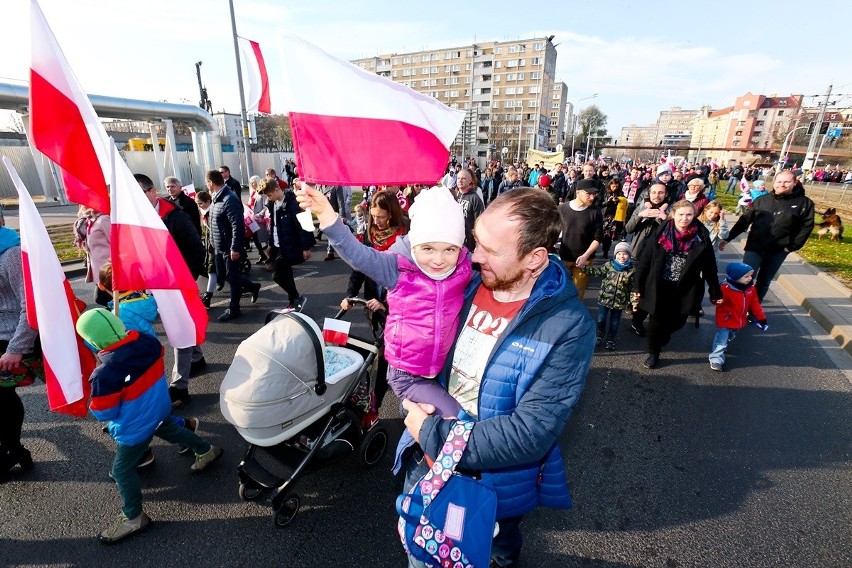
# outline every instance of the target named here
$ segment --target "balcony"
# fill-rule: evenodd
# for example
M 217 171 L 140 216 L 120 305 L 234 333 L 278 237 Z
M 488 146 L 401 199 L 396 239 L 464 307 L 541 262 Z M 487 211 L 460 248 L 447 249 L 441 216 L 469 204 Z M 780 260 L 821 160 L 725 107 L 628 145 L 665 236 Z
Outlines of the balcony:
M 493 54 L 481 54 L 483 55 L 478 55 L 473 58 L 474 63 L 489 63 L 493 62 L 494 56 Z

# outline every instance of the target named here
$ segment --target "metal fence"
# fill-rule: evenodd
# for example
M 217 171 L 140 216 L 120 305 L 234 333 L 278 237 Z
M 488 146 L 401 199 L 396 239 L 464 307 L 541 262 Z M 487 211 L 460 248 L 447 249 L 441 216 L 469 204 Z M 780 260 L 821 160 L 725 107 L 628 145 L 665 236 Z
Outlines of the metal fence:
M 0 156 L 8 156 L 30 193 L 35 197 L 47 196 L 51 199 L 58 194 L 57 181 L 53 177 L 53 173 L 45 158 L 41 176 L 28 146 L 1 146 Z M 205 173 L 203 167 L 195 163 L 193 152 L 177 152 L 177 174 L 173 172 L 169 163 L 164 170 L 164 176 L 176 175 L 184 185 L 191 184 L 203 189 Z M 133 173 L 144 173 L 152 179 L 159 188 L 162 184 L 153 152 L 136 152 L 129 151 L 120 153 Z M 285 158 L 293 158 L 294 153 L 252 153 L 252 162 L 254 174 L 262 176 L 266 168 L 274 168 L 280 176 L 283 171 Z M 243 153 L 223 152 L 223 165 L 229 166 L 233 176 L 246 186 L 249 178 L 245 173 L 245 157 Z M 17 198 L 17 192 L 4 166 L 0 168 L 0 198 Z
M 852 183 L 839 184 L 837 183 L 823 183 L 815 182 L 805 184 L 806 195 L 814 201 L 820 204 L 839 208 L 848 211 L 852 211 Z

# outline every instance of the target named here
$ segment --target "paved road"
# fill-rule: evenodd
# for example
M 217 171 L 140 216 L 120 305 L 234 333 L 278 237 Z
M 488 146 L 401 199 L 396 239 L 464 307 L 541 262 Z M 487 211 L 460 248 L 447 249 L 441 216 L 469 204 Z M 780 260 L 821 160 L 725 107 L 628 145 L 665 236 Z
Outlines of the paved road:
M 583 397 L 562 438 L 575 504 L 574 511 L 536 510 L 525 520 L 525 566 L 675 567 L 696 566 L 849 566 L 852 562 L 852 504 L 850 358 L 818 336 L 810 322 L 773 299 L 767 305 L 770 331 L 746 330 L 732 347 L 728 373 L 712 373 L 706 359 L 713 329 L 708 316 L 699 328 L 688 327 L 677 334 L 659 370 L 643 370 L 644 344 L 622 324 L 618 351 L 597 354 Z M 93 538 L 118 512 L 118 496 L 107 475 L 114 446 L 92 419 L 76 420 L 46 412 L 43 386 L 20 389 L 27 409 L 24 437 L 38 464 L 28 476 L 0 486 L 0 566 L 290 566 L 294 567 L 403 566 L 405 561 L 397 541 L 392 504 L 400 488 L 389 472 L 390 455 L 373 470 L 364 470 L 350 457 L 305 479 L 300 489 L 303 510 L 288 529 L 274 529 L 268 505 L 241 502 L 237 495 L 236 465 L 247 445 L 219 414 L 218 386 L 239 341 L 258 328 L 267 309 L 285 302 L 278 289 L 271 289 L 233 325 L 214 322 L 225 302 L 214 305 L 206 356 L 211 365 L 206 374 L 192 381 L 193 400 L 186 411 L 200 418 L 204 435 L 227 450 L 219 465 L 198 476 L 189 475 L 190 459 L 157 440 L 154 444 L 157 462 L 143 477 L 146 511 L 156 522 L 147 533 L 114 547 L 102 547 Z M 315 318 L 332 315 L 348 274 L 341 261 L 312 260 L 297 270 L 301 290 L 310 296 L 306 313 Z M 382 410 L 395 438 L 402 428 L 395 401 L 390 395 Z M 74 281 L 75 290 L 91 294 L 80 281 Z M 595 293 L 590 293 L 586 304 L 592 309 Z M 264 271 L 265 285 L 275 288 Z

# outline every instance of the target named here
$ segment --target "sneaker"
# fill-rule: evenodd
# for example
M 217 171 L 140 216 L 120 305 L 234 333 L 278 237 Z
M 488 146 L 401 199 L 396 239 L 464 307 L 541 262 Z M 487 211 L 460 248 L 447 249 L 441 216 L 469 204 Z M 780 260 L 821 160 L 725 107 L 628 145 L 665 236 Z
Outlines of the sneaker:
M 182 406 L 188 404 L 190 400 L 190 396 L 187 389 L 181 389 L 176 387 L 170 386 L 168 390 L 171 401 L 174 408 L 177 408 Z M 190 371 L 190 375 L 192 375 L 192 371 Z
M 202 358 L 197 361 L 191 362 L 190 371 L 190 376 L 193 377 L 203 372 L 206 368 L 207 364 L 206 360 L 202 355 Z
M 289 305 L 289 309 L 292 311 L 297 311 L 302 312 L 307 300 L 306 295 L 301 295 L 297 298 L 296 302 Z
M 613 351 L 616 350 L 616 345 L 614 340 L 607 340 L 606 342 L 605 349 Z
M 221 457 L 223 453 L 223 449 L 222 448 L 211 445 L 210 450 L 204 454 L 196 454 L 195 458 L 195 462 L 191 467 L 191 472 L 196 473 L 202 471 L 215 461 Z
M 147 467 L 151 465 L 155 460 L 155 458 L 152 450 L 149 448 L 142 457 L 136 467 L 138 469 L 142 469 Z
M 658 355 L 651 353 L 653 354 L 649 354 L 643 363 L 643 366 L 648 369 L 653 369 L 657 367 L 658 361 Z
M 119 517 L 118 521 L 111 527 L 100 533 L 98 540 L 104 544 L 114 544 L 134 534 L 142 531 L 149 527 L 151 522 L 148 516 L 144 512 L 133 519 L 129 519 L 122 513 Z
M 717 362 L 710 362 L 710 367 L 713 371 L 717 371 L 721 372 L 724 370 L 722 364 Z
M 199 418 L 186 418 L 184 422 L 184 428 L 191 431 L 191 432 L 196 433 L 200 424 Z M 190 447 L 178 445 L 179 450 L 178 453 L 182 455 L 186 454 L 190 451 Z
M 631 329 L 637 336 L 641 337 L 645 337 L 646 335 L 646 331 L 642 323 L 634 323 L 631 325 Z
M 237 310 L 226 309 L 217 319 L 221 322 L 226 322 L 241 317 L 241 311 Z

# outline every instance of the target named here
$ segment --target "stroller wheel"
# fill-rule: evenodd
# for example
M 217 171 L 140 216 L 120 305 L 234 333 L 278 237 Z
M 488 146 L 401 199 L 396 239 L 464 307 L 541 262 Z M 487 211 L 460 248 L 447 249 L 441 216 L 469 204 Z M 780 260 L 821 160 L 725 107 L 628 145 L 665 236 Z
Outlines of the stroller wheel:
M 373 428 L 366 433 L 359 447 L 358 453 L 361 464 L 366 467 L 371 467 L 377 464 L 382 458 L 387 447 L 388 437 L 387 431 L 383 428 Z
M 273 518 L 276 528 L 283 528 L 290 524 L 297 514 L 300 507 L 300 497 L 296 494 L 292 494 L 284 501 L 281 507 L 274 512 Z
M 247 483 L 239 483 L 238 493 L 239 497 L 245 501 L 254 501 L 259 499 L 264 493 L 266 488 Z

